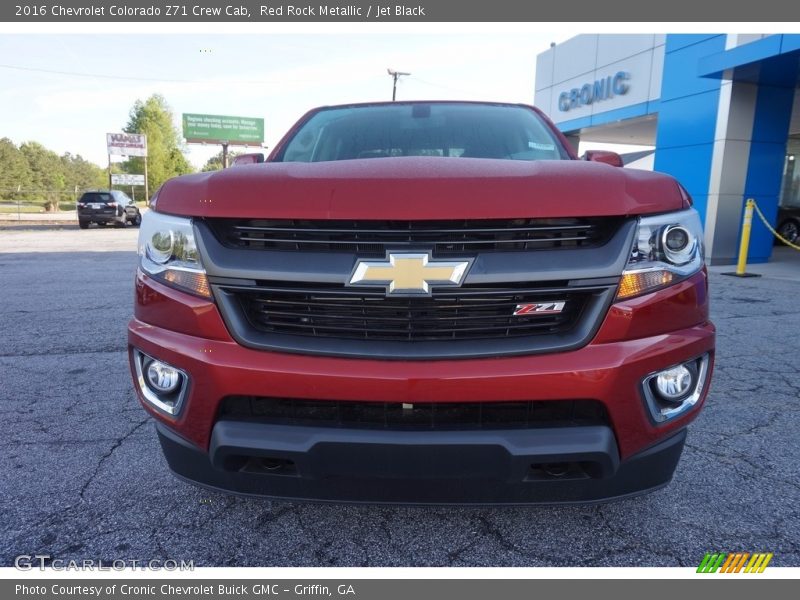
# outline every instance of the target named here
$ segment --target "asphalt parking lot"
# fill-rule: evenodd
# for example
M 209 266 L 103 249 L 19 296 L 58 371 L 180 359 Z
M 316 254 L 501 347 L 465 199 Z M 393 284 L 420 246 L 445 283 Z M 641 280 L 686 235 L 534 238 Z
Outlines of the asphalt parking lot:
M 687 447 L 672 485 L 647 496 L 596 507 L 422 508 L 291 504 L 233 497 L 204 491 L 172 478 L 161 455 L 153 425 L 134 397 L 126 360 L 126 323 L 131 312 L 136 230 L 88 229 L 72 226 L 0 227 L 0 426 L 0 513 L 0 565 L 10 566 L 19 554 L 47 554 L 60 559 L 192 559 L 197 566 L 695 566 L 707 551 L 773 552 L 775 566 L 800 566 L 800 262 L 796 281 L 774 278 L 736 279 L 712 274 L 713 317 L 718 329 L 718 362 L 707 407 L 690 430 Z

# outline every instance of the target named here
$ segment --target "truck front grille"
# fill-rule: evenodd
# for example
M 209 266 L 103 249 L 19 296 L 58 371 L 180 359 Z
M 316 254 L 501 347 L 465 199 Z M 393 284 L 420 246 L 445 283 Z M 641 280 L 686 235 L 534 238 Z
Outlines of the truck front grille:
M 614 218 L 523 218 L 513 219 L 431 221 L 379 221 L 231 219 L 211 219 L 209 223 L 220 241 L 229 247 L 259 250 L 277 250 L 311 252 L 351 252 L 369 256 L 383 256 L 387 250 L 413 246 L 430 248 L 435 255 L 472 252 L 537 250 L 592 247 L 604 244 L 618 228 L 621 220 Z
M 418 341 L 520 337 L 563 333 L 570 330 L 581 315 L 592 290 L 554 290 L 550 287 L 537 289 L 504 289 L 463 287 L 456 291 L 436 292 L 430 297 L 398 298 L 386 297 L 383 292 L 365 292 L 343 287 L 312 290 L 267 286 L 255 291 L 236 291 L 243 311 L 252 327 L 262 332 L 310 336 L 369 340 Z M 518 307 L 527 303 L 566 302 L 559 313 L 513 315 Z
M 621 271 L 628 256 L 636 223 L 631 218 L 542 218 L 441 221 L 340 221 L 197 219 L 195 225 L 215 300 L 231 336 L 245 347 L 301 354 L 399 360 L 429 360 L 567 352 L 585 346 L 596 332 L 614 298 Z M 433 286 L 430 296 L 393 296 L 378 286 L 348 285 L 357 260 L 402 250 L 469 259 L 472 264 L 461 287 Z M 523 305 L 540 305 L 554 302 L 560 310 L 525 310 Z
M 371 429 L 494 429 L 608 425 L 608 418 L 603 404 L 592 400 L 536 401 L 461 402 L 452 403 L 432 402 L 405 403 L 393 402 L 368 402 L 236 396 L 224 398 L 220 406 L 219 419 L 225 419 L 290 425 Z

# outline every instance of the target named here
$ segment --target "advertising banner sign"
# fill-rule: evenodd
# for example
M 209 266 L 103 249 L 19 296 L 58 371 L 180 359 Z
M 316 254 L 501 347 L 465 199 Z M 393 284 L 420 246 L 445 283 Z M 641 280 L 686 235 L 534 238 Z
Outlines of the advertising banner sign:
M 112 185 L 128 185 L 135 186 L 133 185 L 144 186 L 145 184 L 145 176 L 141 174 L 112 174 L 111 179 Z
M 116 133 L 106 133 L 108 154 L 112 155 L 133 156 L 147 156 L 147 140 L 146 135 L 142 134 Z
M 182 118 L 183 128 L 183 135 L 188 143 L 207 143 L 252 146 L 262 146 L 264 139 L 264 118 L 258 118 L 197 114 L 190 114 L 184 113 Z

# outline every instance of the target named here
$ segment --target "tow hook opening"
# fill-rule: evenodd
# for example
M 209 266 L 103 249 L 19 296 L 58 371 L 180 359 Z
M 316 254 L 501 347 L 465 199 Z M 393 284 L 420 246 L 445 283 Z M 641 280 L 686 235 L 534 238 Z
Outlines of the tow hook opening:
M 548 463 L 533 463 L 530 467 L 527 480 L 561 480 L 584 479 L 594 476 L 591 473 L 600 471 L 597 469 L 592 469 L 590 464 L 578 462 L 552 462 Z
M 279 457 L 263 456 L 237 456 L 229 457 L 225 462 L 225 470 L 254 474 L 282 475 L 297 476 L 297 471 L 296 464 L 290 459 Z

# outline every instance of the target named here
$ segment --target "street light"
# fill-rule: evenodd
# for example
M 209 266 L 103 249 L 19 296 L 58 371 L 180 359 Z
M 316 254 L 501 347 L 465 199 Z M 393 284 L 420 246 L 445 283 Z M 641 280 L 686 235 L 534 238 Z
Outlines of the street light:
M 396 101 L 396 90 L 398 79 L 403 76 L 409 76 L 412 74 L 408 72 L 401 72 L 397 71 L 387 68 L 388 74 L 392 77 L 393 81 L 392 101 Z

